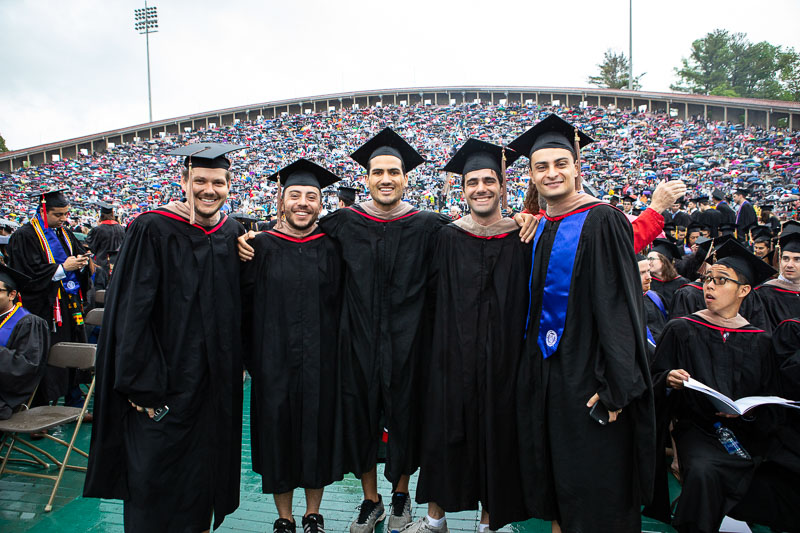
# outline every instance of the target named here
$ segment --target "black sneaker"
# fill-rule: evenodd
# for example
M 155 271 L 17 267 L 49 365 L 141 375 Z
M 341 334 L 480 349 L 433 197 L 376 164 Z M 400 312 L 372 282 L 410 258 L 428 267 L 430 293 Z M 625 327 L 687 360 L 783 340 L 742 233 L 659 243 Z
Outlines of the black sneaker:
M 312 513 L 303 517 L 302 520 L 303 529 L 304 533 L 325 533 L 324 526 L 324 520 L 322 515 L 316 513 Z
M 358 517 L 350 526 L 350 533 L 372 533 L 375 529 L 377 523 L 385 518 L 385 511 L 381 496 L 379 495 L 378 502 L 374 502 L 368 499 L 364 500 L 361 505 Z
M 273 529 L 273 533 L 296 533 L 296 524 L 293 522 L 283 518 L 279 518 L 274 522 Z

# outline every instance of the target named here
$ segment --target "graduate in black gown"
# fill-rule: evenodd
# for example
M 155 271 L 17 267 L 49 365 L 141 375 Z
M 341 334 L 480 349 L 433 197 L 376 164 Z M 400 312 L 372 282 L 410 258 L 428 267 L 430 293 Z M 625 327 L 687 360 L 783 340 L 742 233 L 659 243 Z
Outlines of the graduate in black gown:
M 779 246 L 780 274 L 778 278 L 769 280 L 760 286 L 756 288 L 756 293 L 763 305 L 772 327 L 776 327 L 780 322 L 786 319 L 800 316 L 800 225 L 786 223 L 779 239 Z
M 16 408 L 28 402 L 43 374 L 50 344 L 48 325 L 46 321 L 26 310 L 19 300 L 20 290 L 30 281 L 29 277 L 0 263 L 0 420 L 9 419 Z
M 547 213 L 538 226 L 534 240 L 533 265 L 530 277 L 530 303 L 526 336 L 518 379 L 518 407 L 523 492 L 529 511 L 537 517 L 558 522 L 562 531 L 641 532 L 640 505 L 650 497 L 655 459 L 655 433 L 653 403 L 647 354 L 641 283 L 636 266 L 631 225 L 621 211 L 576 190 L 579 185 L 579 150 L 573 143 L 583 146 L 592 140 L 555 115 L 550 115 L 508 146 L 530 157 L 532 179 L 537 191 L 547 201 Z
M 735 223 L 737 227 L 737 237 L 740 241 L 745 239 L 751 227 L 758 224 L 758 219 L 753 206 L 746 198 L 749 193 L 749 189 L 745 188 L 737 188 L 733 195 L 734 201 L 740 207 L 736 212 L 735 219 Z
M 770 338 L 768 333 L 749 324 L 738 312 L 744 298 L 754 285 L 770 276 L 773 270 L 736 241 L 729 241 L 714 250 L 716 260 L 704 279 L 704 292 L 707 308 L 692 315 L 671 320 L 667 325 L 658 344 L 653 365 L 654 386 L 663 390 L 669 386 L 670 416 L 659 423 L 666 425 L 672 419 L 674 428 L 672 432 L 679 461 L 682 489 L 672 524 L 680 531 L 717 532 L 724 516 L 743 498 L 759 497 L 750 493 L 749 485 L 769 446 L 768 433 L 775 423 L 769 409 L 762 408 L 753 416 L 741 417 L 721 416 L 704 395 L 684 388 L 684 382 L 691 377 L 734 399 L 750 396 L 775 394 L 775 367 L 770 350 Z M 728 454 L 716 435 L 716 422 L 731 430 L 751 458 Z
M 242 391 L 240 269 L 235 240 L 244 231 L 240 224 L 219 212 L 230 191 L 230 161 L 223 155 L 242 146 L 196 143 L 171 151 L 170 155 L 187 156 L 181 182 L 187 202 L 173 202 L 141 215 L 130 225 L 108 290 L 97 355 L 97 392 L 94 404 L 95 416 L 84 496 L 123 499 L 126 532 L 195 532 L 208 530 L 213 518 L 215 528 L 238 506 L 241 454 Z
M 699 281 L 689 281 L 674 292 L 669 313 L 670 318 L 676 318 L 688 315 L 707 308 L 703 292 L 703 284 Z M 763 304 L 755 291 L 750 291 L 745 297 L 739 309 L 739 313 L 752 325 L 760 329 L 770 332 L 772 327 Z M 707 242 L 701 243 L 698 253 L 704 257 L 704 262 L 698 269 L 698 279 L 703 275 L 714 261 L 714 257 L 710 254 L 711 246 L 719 247 L 725 242 L 733 239 L 733 235 L 726 235 Z
M 637 254 L 636 258 L 642 287 L 648 347 L 648 354 L 652 357 L 659 337 L 669 317 L 669 313 L 659 295 L 650 289 L 651 280 L 649 259 L 641 254 Z
M 83 301 L 90 287 L 90 274 L 89 259 L 82 246 L 65 224 L 69 215 L 70 203 L 63 188 L 31 194 L 39 202 L 35 216 L 12 234 L 9 244 L 11 259 L 9 266 L 31 278 L 26 285 L 24 304 L 27 310 L 45 320 L 51 328 L 50 342 L 86 342 L 86 337 L 83 318 Z M 74 383 L 74 372 L 61 368 L 47 367 L 33 404 L 38 405 L 56 401 L 65 394 Z
M 108 257 L 109 253 L 120 249 L 125 236 L 125 229 L 116 219 L 113 205 L 103 201 L 99 201 L 95 204 L 100 208 L 100 219 L 98 225 L 92 228 L 87 236 L 86 241 L 87 245 L 94 255 L 94 261 L 99 265 L 105 267 L 108 262 Z
M 479 530 L 497 530 L 507 523 L 529 518 L 522 502 L 516 410 L 515 383 L 528 301 L 526 287 L 530 270 L 530 245 L 520 241 L 518 224 L 501 214 L 501 202 L 506 185 L 503 174 L 503 157 L 509 166 L 519 156 L 513 152 L 476 139 L 469 139 L 442 171 L 461 174 L 463 194 L 471 213 L 447 225 L 439 231 L 432 260 L 436 302 L 430 363 L 426 365 L 427 388 L 424 393 L 421 465 L 416 497 L 417 503 L 428 503 L 428 514 L 407 529 L 406 533 L 447 530 L 444 513 L 482 508 Z
M 717 212 L 721 213 L 722 216 L 719 221 L 719 224 L 735 224 L 736 214 L 727 202 L 725 193 L 719 189 L 715 189 L 712 193 L 712 198 L 715 204 L 715 208 Z
M 683 285 L 689 282 L 689 280 L 679 275 L 673 263 L 680 259 L 683 255 L 678 245 L 665 239 L 655 239 L 647 256 L 651 263 L 651 290 L 657 292 L 662 299 L 667 309 L 671 309 L 673 293 Z
M 337 176 L 308 160 L 299 159 L 268 179 L 282 181 L 281 203 L 285 219 L 278 228 L 258 234 L 252 242 L 256 257 L 242 267 L 243 347 L 246 366 L 252 377 L 250 416 L 253 470 L 261 475 L 263 493 L 273 494 L 279 515 L 273 527 L 274 533 L 290 533 L 296 530 L 292 507 L 294 488 L 305 488 L 306 510 L 301 522 L 305 533 L 324 531 L 324 519 L 319 510 L 324 487 L 343 477 L 341 404 L 340 400 L 338 340 L 343 294 L 343 266 L 339 244 L 320 230 L 317 223 L 322 201 L 321 190 L 338 180 Z

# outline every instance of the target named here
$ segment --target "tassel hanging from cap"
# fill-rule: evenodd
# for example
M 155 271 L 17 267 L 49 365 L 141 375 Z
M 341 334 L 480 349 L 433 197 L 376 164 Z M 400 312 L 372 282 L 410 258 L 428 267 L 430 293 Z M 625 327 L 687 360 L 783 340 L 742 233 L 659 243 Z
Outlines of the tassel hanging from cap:
M 505 147 L 502 148 L 501 167 L 501 174 L 500 178 L 501 182 L 501 209 L 505 212 L 508 208 L 508 198 L 507 183 L 506 168 L 507 162 L 506 158 Z
M 187 204 L 190 212 L 189 219 L 189 224 L 195 224 L 195 210 L 193 190 L 192 183 L 193 185 L 193 168 L 191 156 L 190 155 L 188 160 L 187 183 L 187 189 L 185 192 L 187 200 Z
M 41 199 L 40 210 L 44 229 L 48 229 L 49 227 L 47 219 L 46 198 L 47 197 L 43 194 Z
M 276 208 L 277 220 L 277 224 L 280 225 L 283 217 L 282 187 L 280 173 L 278 173 L 277 176 Z
M 581 167 L 580 146 L 580 139 L 578 127 L 574 127 L 574 146 L 576 161 L 577 172 L 575 181 L 575 185 L 576 191 L 581 191 L 582 189 Z

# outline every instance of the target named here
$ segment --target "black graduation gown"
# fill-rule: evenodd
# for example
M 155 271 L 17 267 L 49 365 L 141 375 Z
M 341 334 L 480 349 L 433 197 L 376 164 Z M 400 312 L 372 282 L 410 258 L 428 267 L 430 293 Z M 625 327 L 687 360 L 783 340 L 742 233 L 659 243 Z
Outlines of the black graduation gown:
M 740 209 L 736 215 L 737 234 L 739 239 L 742 240 L 751 226 L 759 224 L 754 208 L 750 202 L 746 201 L 740 205 Z
M 515 381 L 524 329 L 528 299 L 526 287 L 530 270 L 530 246 L 520 242 L 519 231 L 488 237 L 476 236 L 451 223 L 438 233 L 433 265 L 435 271 L 436 305 L 433 340 L 424 405 L 421 464 L 415 500 L 420 503 L 435 502 L 448 512 L 477 509 L 479 501 L 490 515 L 492 529 L 496 530 L 508 523 L 528 519 L 522 500 L 516 415 Z
M 302 240 L 274 231 L 258 234 L 254 240 L 255 258 L 244 264 L 242 271 L 243 345 L 246 366 L 252 378 L 251 397 L 251 438 L 253 470 L 261 475 L 264 493 L 283 493 L 298 488 L 321 488 L 343 478 L 341 421 L 337 349 L 343 286 L 343 267 L 339 244 L 317 229 Z
M 126 531 L 176 531 L 195 532 L 208 528 L 213 507 L 215 527 L 238 506 L 241 453 L 242 373 L 240 332 L 241 320 L 239 263 L 235 239 L 244 231 L 240 224 L 226 217 L 210 230 L 194 225 L 163 208 L 139 216 L 130 226 L 109 288 L 97 354 L 97 386 L 91 444 L 84 496 L 125 500 Z M 158 423 L 129 406 L 128 399 L 139 405 L 149 407 L 169 406 L 170 412 Z
M 702 284 L 696 281 L 687 283 L 676 290 L 673 295 L 673 300 L 669 316 L 675 318 L 687 316 L 701 310 L 706 309 Z M 744 299 L 738 313 L 755 327 L 769 332 L 773 329 L 761 300 L 752 289 Z
M 722 212 L 715 209 L 707 209 L 701 213 L 700 220 L 701 223 L 709 228 L 711 233 L 711 238 L 716 238 L 718 234 L 718 227 L 725 220 L 725 216 Z
M 32 313 L 20 318 L 12 330 L 6 346 L 0 346 L 0 420 L 7 420 L 19 405 L 27 403 L 44 373 L 50 344 L 48 323 Z
M 719 224 L 726 223 L 734 224 L 736 219 L 736 213 L 730 205 L 725 202 L 720 202 L 716 207 L 717 211 L 723 215 Z
M 114 251 L 118 250 L 121 246 L 125 236 L 125 231 L 122 225 L 115 221 L 105 221 L 92 228 L 87 236 L 86 241 L 87 245 L 94 255 L 94 260 L 98 265 L 105 266 L 108 261 L 108 253 Z
M 761 303 L 768 318 L 770 324 L 773 329 L 784 320 L 800 316 L 800 291 L 793 291 L 785 288 L 770 284 L 768 282 L 757 287 L 755 292 Z
M 375 467 L 379 443 L 384 427 L 388 430 L 385 477 L 396 483 L 402 475 L 413 473 L 418 466 L 418 443 L 421 359 L 427 359 L 430 344 L 431 302 L 426 303 L 428 276 L 434 234 L 450 220 L 438 214 L 414 209 L 401 217 L 387 221 L 370 216 L 358 204 L 350 208 L 339 209 L 320 220 L 320 228 L 340 243 L 345 264 L 345 288 L 341 337 L 343 410 L 345 421 L 345 441 L 348 470 L 359 476 Z
M 656 342 L 659 338 L 664 327 L 666 325 L 667 319 L 652 299 L 645 294 L 643 296 L 645 316 L 646 324 Z M 665 307 L 665 311 L 668 313 L 669 309 Z
M 33 227 L 30 223 L 26 223 L 12 234 L 9 244 L 12 258 L 9 266 L 32 278 L 23 291 L 22 298 L 26 309 L 45 320 L 51 329 L 50 336 L 50 345 L 60 342 L 86 342 L 85 326 L 74 323 L 68 309 L 68 300 L 62 287 L 59 301 L 62 318 L 62 326 L 55 326 L 53 318 L 53 310 L 62 282 L 52 280 L 59 265 L 49 263 Z M 37 394 L 37 404 L 54 401 L 65 395 L 71 383 L 69 370 L 48 366 L 45 372 Z M 89 268 L 84 268 L 78 275 L 82 297 L 86 296 L 91 284 Z M 72 248 L 72 255 L 84 254 L 85 250 L 70 229 L 65 228 Z M 66 254 L 71 254 L 60 229 L 57 234 Z
M 653 277 L 651 283 L 651 289 L 657 292 L 662 298 L 666 309 L 671 309 L 673 295 L 676 290 L 690 281 L 682 276 L 679 276 L 669 281 L 666 281 Z
M 685 389 L 669 391 L 670 416 L 659 422 L 667 426 L 671 417 L 674 421 L 673 437 L 676 443 L 683 487 L 672 525 L 681 531 L 717 531 L 723 518 L 739 500 L 748 495 L 748 487 L 767 447 L 767 434 L 775 424 L 769 409 L 760 408 L 754 421 L 748 422 L 741 418 L 729 419 L 716 417 L 716 410 L 703 394 Z M 768 333 L 751 325 L 736 329 L 719 328 L 698 315 L 694 315 L 673 319 L 667 325 L 658 344 L 652 368 L 655 387 L 665 388 L 667 374 L 674 369 L 684 369 L 694 378 L 734 399 L 750 396 L 774 394 L 775 373 L 770 350 L 770 338 Z M 747 460 L 728 454 L 718 441 L 713 424 L 718 421 L 731 430 L 753 459 Z
M 518 392 L 521 473 L 526 504 L 533 515 L 546 520 L 558 519 L 563 531 L 641 531 L 640 503 L 649 499 L 653 484 L 655 457 L 654 409 L 647 354 L 641 284 L 634 254 L 631 225 L 620 211 L 606 204 L 600 204 L 590 210 L 582 229 L 576 254 L 563 335 L 556 352 L 545 360 L 537 343 L 546 269 L 560 222 L 543 218 L 540 224 L 546 224 L 535 250 L 531 281 L 530 323 L 520 365 Z M 597 392 L 607 410 L 624 409 L 617 422 L 602 426 L 591 418 L 586 403 Z

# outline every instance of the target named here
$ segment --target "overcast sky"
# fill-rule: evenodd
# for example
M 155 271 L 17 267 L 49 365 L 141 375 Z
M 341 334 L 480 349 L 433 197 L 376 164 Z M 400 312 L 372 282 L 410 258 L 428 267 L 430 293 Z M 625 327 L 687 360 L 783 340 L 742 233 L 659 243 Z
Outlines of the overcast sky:
M 226 0 L 152 0 L 158 10 L 159 32 L 151 35 L 150 46 L 154 120 L 234 106 L 342 91 L 437 85 L 489 85 L 588 86 L 587 77 L 595 73 L 606 49 L 628 53 L 628 0 L 519 1 L 497 2 L 414 0 L 383 2 L 364 0 Z M 0 0 L 0 131 L 11 150 L 148 122 L 145 37 L 134 31 L 133 9 L 143 7 L 143 0 Z M 665 91 L 676 81 L 673 69 L 689 54 L 692 41 L 717 28 L 746 33 L 750 39 L 800 49 L 800 1 L 690 0 L 634 0 L 633 62 L 635 74 L 646 73 L 641 82 L 644 90 Z

